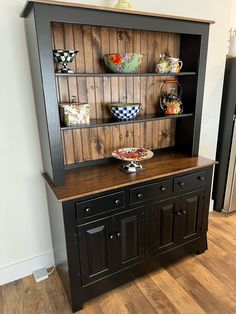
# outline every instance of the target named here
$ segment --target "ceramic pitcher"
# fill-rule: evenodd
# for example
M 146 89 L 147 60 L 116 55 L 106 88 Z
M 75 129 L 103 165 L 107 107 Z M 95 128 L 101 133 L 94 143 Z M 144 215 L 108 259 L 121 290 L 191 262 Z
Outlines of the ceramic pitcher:
M 179 73 L 183 65 L 183 62 L 178 58 L 169 58 L 169 72 L 175 73 Z

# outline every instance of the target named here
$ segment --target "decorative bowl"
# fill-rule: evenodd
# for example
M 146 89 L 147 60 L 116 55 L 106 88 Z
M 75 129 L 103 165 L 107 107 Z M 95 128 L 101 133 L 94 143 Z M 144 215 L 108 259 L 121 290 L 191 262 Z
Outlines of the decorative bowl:
M 108 106 L 111 112 L 114 117 L 121 121 L 128 121 L 134 119 L 138 114 L 141 108 L 141 103 L 111 103 L 113 104 L 109 104 Z
M 59 73 L 74 73 L 74 71 L 68 68 L 69 65 L 73 60 L 79 51 L 70 50 L 56 49 L 54 50 L 53 51 L 54 61 L 57 63 L 62 63 L 63 67 L 55 72 Z
M 134 73 L 142 63 L 144 56 L 143 54 L 137 53 L 111 53 L 113 54 L 108 54 L 104 55 L 104 60 L 107 67 L 109 68 L 111 72 L 118 73 Z
M 112 154 L 112 156 L 117 159 L 128 161 L 128 163 L 121 165 L 120 169 L 125 172 L 128 173 L 135 173 L 144 170 L 143 166 L 137 162 L 146 160 L 152 158 L 154 154 L 153 152 L 144 148 L 122 148 L 115 150 Z

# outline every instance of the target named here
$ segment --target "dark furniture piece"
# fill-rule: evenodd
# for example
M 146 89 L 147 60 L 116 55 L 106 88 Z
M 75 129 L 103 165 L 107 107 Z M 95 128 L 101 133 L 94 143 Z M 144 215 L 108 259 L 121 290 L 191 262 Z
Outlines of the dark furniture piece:
M 193 253 L 203 253 L 207 248 L 207 234 L 209 203 L 211 186 L 213 161 L 200 157 L 189 158 L 182 154 L 174 153 L 164 153 L 145 163 L 146 170 L 137 177 L 128 176 L 117 168 L 119 163 L 110 163 L 99 166 L 68 171 L 66 175 L 66 185 L 62 187 L 53 187 L 46 174 L 49 209 L 55 258 L 57 269 L 71 302 L 73 311 L 81 309 L 83 303 L 92 298 L 134 278 L 158 267 L 158 263 L 166 262 Z
M 192 253 L 203 253 L 207 248 L 207 236 L 208 214 L 213 166 L 215 162 L 198 156 L 209 25 L 211 21 L 199 20 L 104 8 L 68 3 L 45 1 L 28 1 L 22 14 L 25 18 L 27 38 L 31 63 L 37 113 L 43 157 L 55 262 L 72 307 L 73 312 L 81 309 L 84 302 L 125 282 L 156 268 L 158 263 Z M 110 158 L 113 149 L 124 146 L 145 147 L 155 150 L 155 157 L 144 163 L 145 171 L 136 174 L 128 175 L 119 170 L 120 162 Z M 141 52 L 147 57 L 137 74 L 109 74 L 101 60 L 103 54 L 116 51 Z M 158 104 L 159 90 L 166 78 L 178 80 L 183 89 L 184 114 L 176 116 L 163 116 Z M 91 124 L 67 127 L 60 123 L 58 103 L 67 102 L 74 93 L 81 102 L 89 102 L 91 106 Z M 135 121 L 123 122 L 113 121 L 103 104 L 120 100 L 125 96 L 130 101 L 142 101 L 142 113 Z M 55 74 L 52 53 L 53 48 L 77 49 L 81 52 L 73 65 L 75 74 Z M 184 65 L 182 72 L 165 74 L 154 73 L 154 67 L 159 58 L 159 54 L 168 48 L 173 56 L 182 58 Z
M 232 189 L 233 175 L 235 171 L 235 152 L 233 152 L 233 145 L 235 145 L 235 137 L 233 140 L 234 133 L 236 113 L 236 91 L 235 87 L 236 77 L 236 58 L 229 57 L 226 61 L 225 73 L 222 100 L 219 129 L 218 136 L 217 150 L 216 157 L 220 164 L 216 166 L 214 177 L 213 195 L 214 203 L 214 210 L 221 212 L 222 210 L 229 212 L 233 210 L 230 205 L 230 200 L 231 196 L 230 193 L 226 193 L 226 188 L 228 184 L 228 191 Z M 235 209 L 235 203 L 234 205 L 234 211 Z

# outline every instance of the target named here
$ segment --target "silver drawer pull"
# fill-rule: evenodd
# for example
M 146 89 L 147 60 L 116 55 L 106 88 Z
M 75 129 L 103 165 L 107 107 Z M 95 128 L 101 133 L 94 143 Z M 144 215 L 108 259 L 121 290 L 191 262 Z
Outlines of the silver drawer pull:
M 163 192 L 167 190 L 168 189 L 164 186 L 161 186 L 160 188 L 161 192 Z
M 184 182 L 180 182 L 178 183 L 181 188 L 182 188 L 186 185 L 185 184 Z
M 84 211 L 87 213 L 88 213 L 92 210 L 88 207 L 87 208 L 86 207 Z
M 113 202 L 117 205 L 121 204 L 120 203 L 120 200 L 118 199 L 117 199 Z

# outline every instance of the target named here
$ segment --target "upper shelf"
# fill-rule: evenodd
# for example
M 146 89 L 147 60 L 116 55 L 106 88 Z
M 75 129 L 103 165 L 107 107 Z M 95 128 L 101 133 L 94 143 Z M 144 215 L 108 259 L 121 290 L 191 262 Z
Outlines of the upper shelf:
M 55 73 L 56 76 L 65 77 L 75 77 L 73 76 L 80 77 L 118 77 L 140 76 L 189 76 L 198 74 L 195 72 L 189 72 L 171 73 L 158 73 L 152 72 L 154 73 Z

